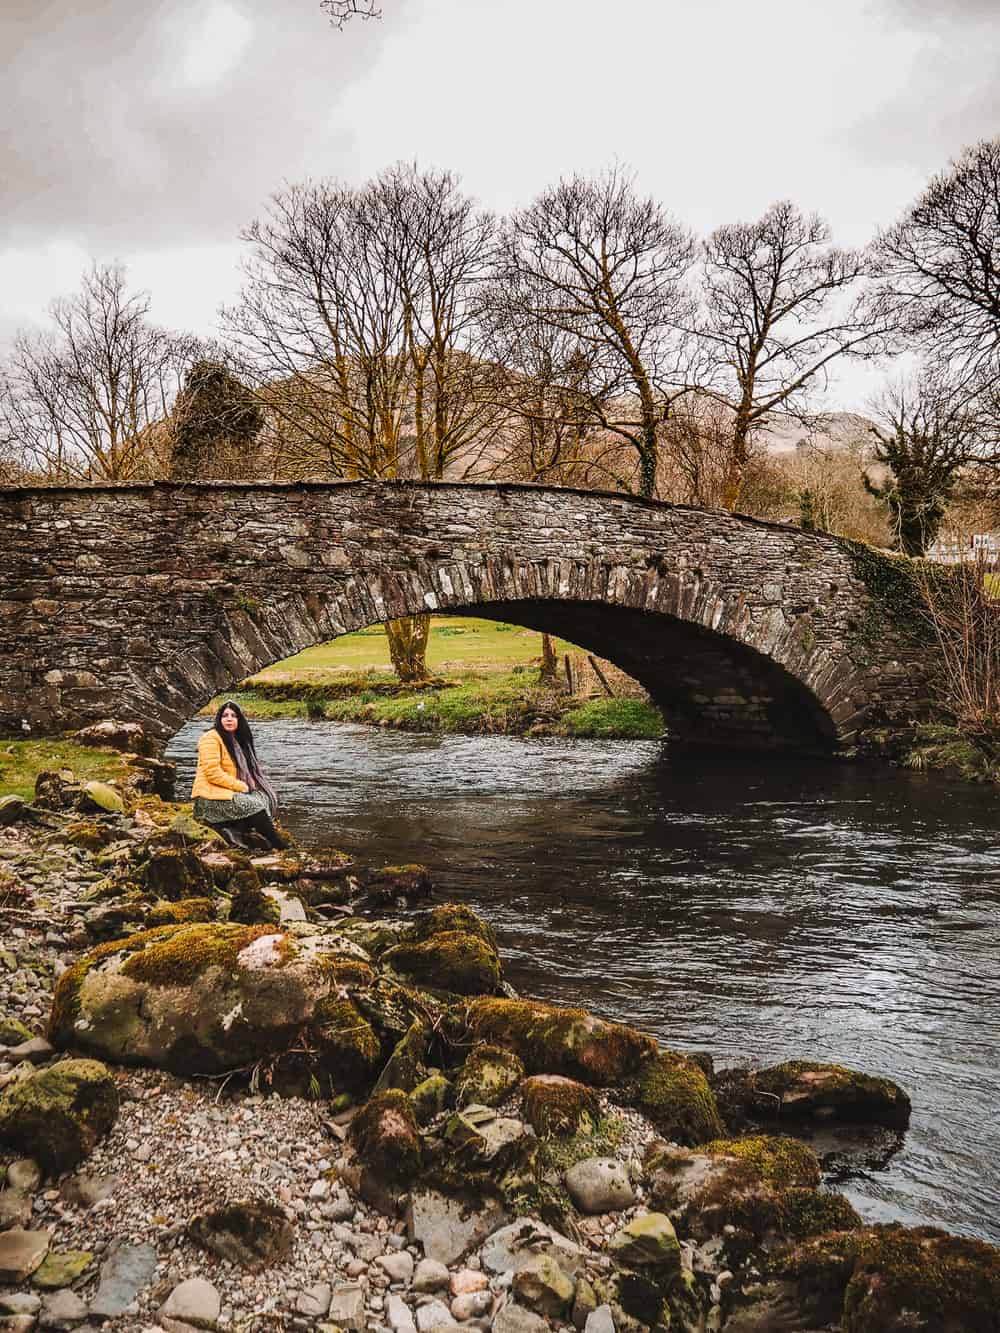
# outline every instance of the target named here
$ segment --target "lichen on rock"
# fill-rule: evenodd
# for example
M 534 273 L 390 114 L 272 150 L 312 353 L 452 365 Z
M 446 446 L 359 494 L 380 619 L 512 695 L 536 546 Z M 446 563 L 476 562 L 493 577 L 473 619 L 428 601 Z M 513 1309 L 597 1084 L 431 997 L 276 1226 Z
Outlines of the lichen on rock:
M 500 998 L 481 998 L 468 1003 L 462 1014 L 465 1028 L 472 1038 L 493 1043 L 515 1051 L 529 1073 L 557 1073 L 597 1086 L 608 1086 L 628 1077 L 656 1052 L 656 1043 L 652 1038 L 634 1028 L 600 1019 L 583 1009 L 557 1006 L 537 1001 Z
M 0 1144 L 32 1155 L 49 1172 L 56 1174 L 73 1168 L 88 1156 L 99 1139 L 109 1132 L 117 1117 L 120 1102 L 111 1072 L 101 1062 L 71 1058 L 39 1071 L 9 1086 L 0 1097 Z
M 524 1065 L 516 1054 L 499 1046 L 485 1043 L 475 1046 L 454 1076 L 456 1102 L 460 1106 L 476 1103 L 491 1107 L 495 1106 L 506 1099 L 524 1077 Z

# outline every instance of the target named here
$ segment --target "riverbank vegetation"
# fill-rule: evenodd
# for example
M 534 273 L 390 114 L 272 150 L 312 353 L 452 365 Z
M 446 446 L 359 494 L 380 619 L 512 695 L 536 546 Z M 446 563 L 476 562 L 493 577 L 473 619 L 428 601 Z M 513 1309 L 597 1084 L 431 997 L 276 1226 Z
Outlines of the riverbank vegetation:
M 656 738 L 663 734 L 663 719 L 641 688 L 621 671 L 560 640 L 550 640 L 547 672 L 541 635 L 518 627 L 484 620 L 433 617 L 428 636 L 428 679 L 402 684 L 391 668 L 386 639 L 378 625 L 301 653 L 245 681 L 234 697 L 251 718 L 300 717 L 341 722 L 357 722 L 408 731 L 473 734 L 555 735 L 585 737 Z
M 71 739 L 46 739 L 0 742 L 0 795 L 15 795 L 27 800 L 33 799 L 38 773 L 48 770 L 72 770 L 80 780 L 116 781 L 124 777 L 128 766 L 123 755 L 115 751 L 84 746 Z

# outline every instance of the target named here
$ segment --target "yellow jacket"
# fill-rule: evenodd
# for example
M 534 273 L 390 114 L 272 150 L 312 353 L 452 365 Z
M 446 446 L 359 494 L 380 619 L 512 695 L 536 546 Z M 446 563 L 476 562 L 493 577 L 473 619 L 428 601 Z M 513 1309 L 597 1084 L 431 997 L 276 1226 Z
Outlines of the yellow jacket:
M 213 728 L 203 734 L 198 743 L 198 757 L 197 768 L 191 793 L 192 797 L 201 797 L 212 800 L 228 800 L 235 793 L 243 793 L 249 790 L 248 786 L 236 776 L 236 766 L 218 733 Z

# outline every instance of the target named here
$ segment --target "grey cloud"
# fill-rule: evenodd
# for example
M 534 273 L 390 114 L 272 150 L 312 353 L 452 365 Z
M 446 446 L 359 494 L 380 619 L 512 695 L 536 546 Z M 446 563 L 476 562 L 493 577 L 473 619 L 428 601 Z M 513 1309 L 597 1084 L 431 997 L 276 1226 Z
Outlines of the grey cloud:
M 352 140 L 328 128 L 340 86 L 368 69 L 385 39 L 385 24 L 355 22 L 342 34 L 331 28 L 317 0 L 229 0 L 253 27 L 237 64 L 212 86 L 187 86 L 180 71 L 186 37 L 212 8 L 199 0 L 94 0 L 4 0 L 0 7 L 0 48 L 8 55 L 0 115 L 4 200 L 0 218 L 0 246 L 35 244 L 52 236 L 68 234 L 99 253 L 228 238 L 260 210 L 268 194 L 282 183 L 308 173 L 345 174 L 350 170 Z M 406 0 L 393 7 L 396 22 Z
M 905 89 L 885 101 L 877 111 L 850 125 L 842 136 L 853 152 L 866 161 L 911 167 L 928 176 L 941 170 L 969 144 L 1000 134 L 1000 52 L 992 30 L 997 23 L 996 0 L 932 0 L 889 0 L 877 9 L 902 32 L 919 35 L 923 44 L 908 74 Z M 990 22 L 990 39 L 985 41 L 979 25 Z

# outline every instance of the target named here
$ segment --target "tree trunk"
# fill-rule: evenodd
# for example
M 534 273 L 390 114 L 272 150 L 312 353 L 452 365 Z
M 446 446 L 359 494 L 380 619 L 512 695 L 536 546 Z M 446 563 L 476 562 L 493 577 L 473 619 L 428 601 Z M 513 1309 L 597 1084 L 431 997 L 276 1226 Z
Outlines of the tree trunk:
M 430 624 L 430 614 L 418 614 L 385 622 L 385 630 L 394 670 L 402 683 L 420 682 L 427 679 L 426 655 Z
M 548 633 L 542 633 L 542 651 L 539 682 L 555 683 L 557 675 L 557 659 L 552 638 Z

